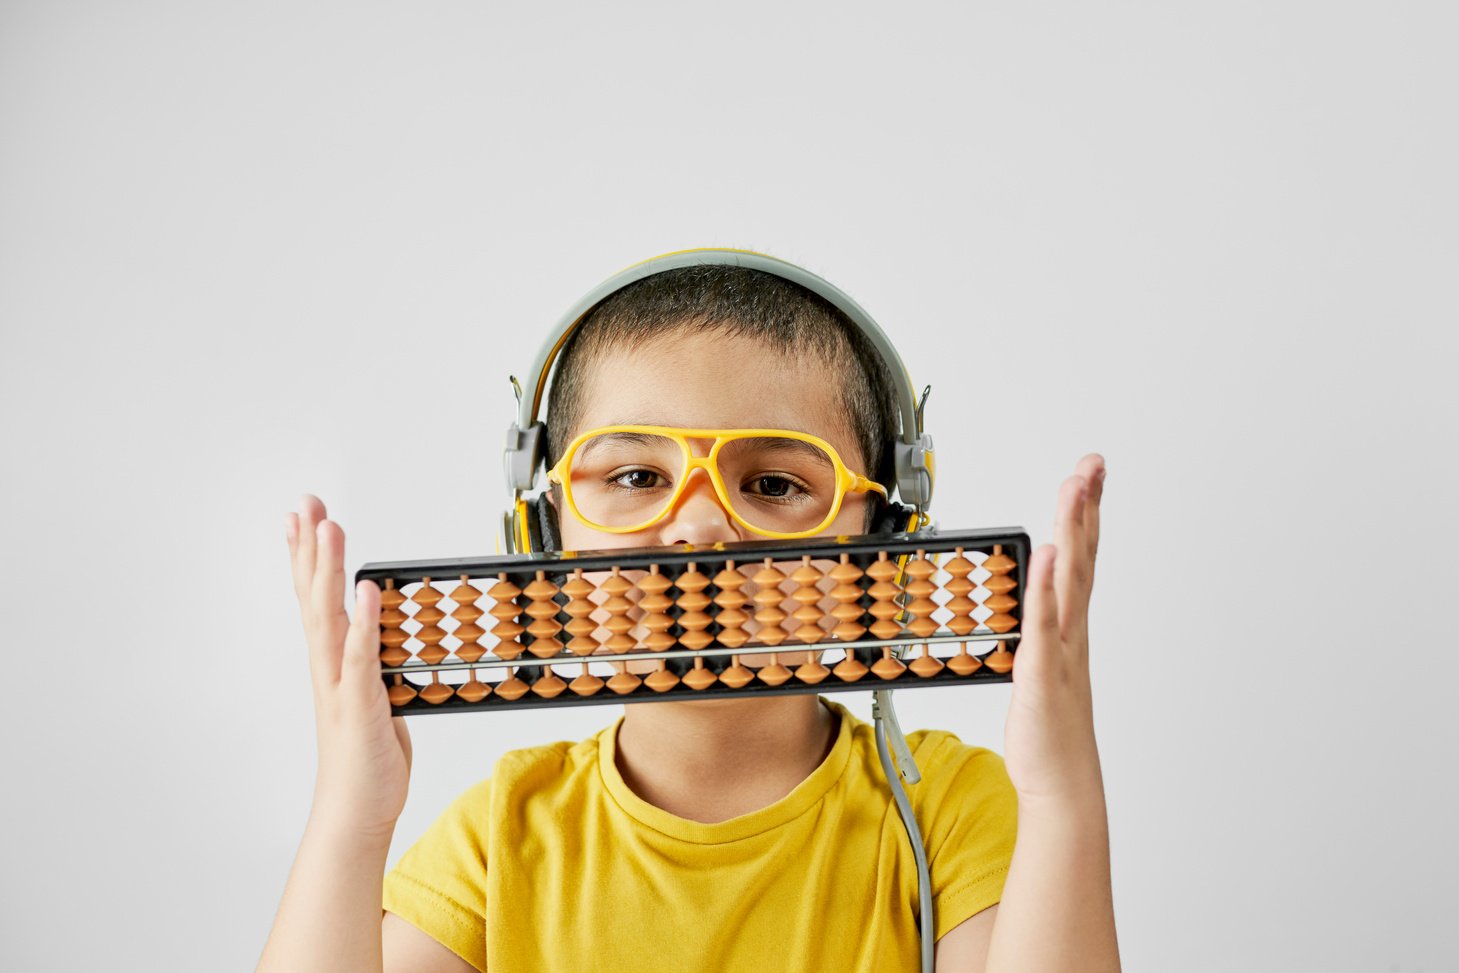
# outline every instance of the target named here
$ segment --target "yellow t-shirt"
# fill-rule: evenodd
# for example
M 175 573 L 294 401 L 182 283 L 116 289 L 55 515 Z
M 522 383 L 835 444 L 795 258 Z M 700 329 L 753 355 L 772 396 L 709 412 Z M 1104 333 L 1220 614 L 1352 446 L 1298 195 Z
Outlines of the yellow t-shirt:
M 465 789 L 384 877 L 383 907 L 418 927 L 481 970 L 503 973 L 522 971 L 618 971 L 916 970 L 919 962 L 918 897 L 915 859 L 880 766 L 873 728 L 833 700 L 818 698 L 841 718 L 837 738 L 825 761 L 785 797 L 760 810 L 712 824 L 680 818 L 646 802 L 626 787 L 614 759 L 618 721 L 589 738 L 515 750 L 502 756 L 488 778 Z M 925 840 L 932 880 L 937 937 L 1000 899 L 1016 836 L 1016 797 L 999 754 L 967 745 L 945 730 L 917 730 L 906 735 L 923 779 L 907 789 Z

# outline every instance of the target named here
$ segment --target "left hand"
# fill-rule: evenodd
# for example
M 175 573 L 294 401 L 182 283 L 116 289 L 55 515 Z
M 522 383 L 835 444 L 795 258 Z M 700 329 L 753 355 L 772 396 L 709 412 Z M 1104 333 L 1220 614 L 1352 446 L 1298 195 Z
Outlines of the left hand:
M 1105 466 L 1101 454 L 1089 453 L 1078 462 L 1075 474 L 1064 481 L 1058 494 L 1053 544 L 1043 545 L 1031 554 L 1023 600 L 1022 637 L 1015 649 L 1014 688 L 1005 730 L 1005 762 L 1023 809 L 1048 804 L 1064 807 L 1103 802 L 1103 786 L 1094 734 L 1088 652 L 1088 614 L 1099 535 L 1099 516 Z

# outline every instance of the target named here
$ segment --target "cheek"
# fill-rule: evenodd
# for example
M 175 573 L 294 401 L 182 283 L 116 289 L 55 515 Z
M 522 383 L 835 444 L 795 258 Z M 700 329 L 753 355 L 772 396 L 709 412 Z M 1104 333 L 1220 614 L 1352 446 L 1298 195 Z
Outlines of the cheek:
M 562 546 L 565 550 L 576 551 L 629 548 L 643 545 L 642 541 L 631 534 L 619 534 L 596 531 L 581 523 L 570 512 L 559 509 L 558 520 Z
M 641 547 L 651 542 L 642 534 L 620 534 L 597 531 L 581 523 L 569 512 L 558 506 L 558 520 L 563 549 L 571 551 L 605 550 Z M 834 521 L 818 536 L 859 535 L 865 533 L 865 520 L 868 498 L 864 495 L 847 495 Z M 746 535 L 746 539 L 765 540 L 757 536 Z
M 865 495 L 848 495 L 843 502 L 842 506 L 836 517 L 826 530 L 822 531 L 822 535 L 858 535 L 864 533 L 868 499 Z
M 583 551 L 603 549 L 615 549 L 641 546 L 641 541 L 635 541 L 633 535 L 599 532 L 583 524 L 572 514 L 551 490 L 544 494 L 544 500 L 556 510 L 561 546 L 566 551 Z

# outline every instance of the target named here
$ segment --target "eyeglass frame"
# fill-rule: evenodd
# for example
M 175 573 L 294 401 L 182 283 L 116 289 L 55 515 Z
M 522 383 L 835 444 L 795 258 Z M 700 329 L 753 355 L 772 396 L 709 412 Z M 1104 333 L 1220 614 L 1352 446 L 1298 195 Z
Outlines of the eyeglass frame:
M 872 491 L 880 493 L 884 500 L 889 499 L 886 486 L 848 468 L 837 451 L 828 441 L 811 434 L 791 430 L 754 428 L 717 428 L 699 429 L 664 426 L 623 424 L 606 426 L 585 431 L 571 441 L 556 464 L 546 474 L 548 481 L 561 487 L 568 509 L 579 521 L 593 530 L 616 534 L 637 532 L 656 525 L 667 517 L 682 497 L 694 470 L 702 467 L 708 477 L 722 508 L 736 523 L 757 535 L 780 539 L 804 538 L 818 534 L 834 521 L 848 493 L 863 494 Z M 836 497 L 826 517 L 815 527 L 804 531 L 784 532 L 758 527 L 743 518 L 734 508 L 716 462 L 720 450 L 727 442 L 756 437 L 780 437 L 808 443 L 824 451 L 833 463 L 836 476 Z M 684 458 L 680 479 L 659 513 L 643 523 L 628 527 L 612 527 L 598 524 L 585 516 L 573 500 L 569 471 L 574 454 L 583 444 L 596 437 L 616 433 L 628 433 L 660 436 L 678 442 Z M 689 439 L 712 439 L 713 443 L 705 456 L 694 456 Z

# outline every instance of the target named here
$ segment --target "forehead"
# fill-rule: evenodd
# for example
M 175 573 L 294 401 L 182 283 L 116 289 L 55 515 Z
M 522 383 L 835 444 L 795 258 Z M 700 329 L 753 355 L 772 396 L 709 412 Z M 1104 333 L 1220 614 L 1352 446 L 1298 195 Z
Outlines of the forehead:
M 825 437 L 849 462 L 860 454 L 843 401 L 845 377 L 838 370 L 816 359 L 785 350 L 753 338 L 678 330 L 658 341 L 631 348 L 616 348 L 598 357 L 586 371 L 579 419 L 569 436 L 604 425 L 636 423 L 706 428 L 784 428 Z

